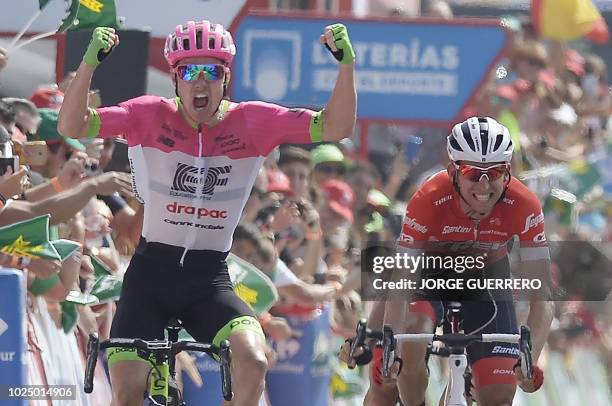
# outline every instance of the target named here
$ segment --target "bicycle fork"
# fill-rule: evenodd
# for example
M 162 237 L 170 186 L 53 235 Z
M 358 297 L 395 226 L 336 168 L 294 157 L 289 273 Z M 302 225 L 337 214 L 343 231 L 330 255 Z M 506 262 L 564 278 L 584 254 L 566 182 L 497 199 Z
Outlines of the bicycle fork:
M 468 406 L 464 394 L 465 389 L 464 380 L 464 373 L 467 367 L 467 358 L 465 354 L 451 354 L 449 356 L 449 365 L 450 369 L 449 374 L 449 381 L 446 388 L 444 397 L 445 401 L 444 404 L 448 406 Z

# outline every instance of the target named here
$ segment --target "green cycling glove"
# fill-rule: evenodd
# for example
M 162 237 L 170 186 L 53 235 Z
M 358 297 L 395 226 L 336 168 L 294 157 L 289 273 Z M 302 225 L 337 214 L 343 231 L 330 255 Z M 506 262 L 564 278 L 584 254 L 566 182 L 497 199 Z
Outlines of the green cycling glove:
M 331 25 L 331 30 L 333 35 L 335 44 L 338 50 L 334 52 L 325 42 L 325 45 L 335 58 L 337 60 L 342 64 L 349 64 L 354 62 L 355 58 L 355 53 L 348 35 L 348 31 L 346 27 L 342 24 L 337 24 Z
M 84 56 L 83 61 L 90 66 L 95 68 L 108 56 L 114 47 L 114 44 L 110 37 L 113 29 L 106 27 L 96 27 L 93 32 L 91 40 Z

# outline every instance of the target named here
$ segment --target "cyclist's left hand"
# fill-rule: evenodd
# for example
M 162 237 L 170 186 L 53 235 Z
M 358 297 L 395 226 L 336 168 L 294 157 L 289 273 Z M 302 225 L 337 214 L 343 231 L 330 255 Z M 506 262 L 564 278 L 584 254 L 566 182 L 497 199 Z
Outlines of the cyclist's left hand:
M 521 370 L 520 365 L 517 364 L 514 369 L 518 384 L 523 391 L 528 393 L 532 393 L 538 390 L 542 385 L 544 381 L 544 375 L 542 370 L 536 365 L 534 365 L 533 370 L 533 378 L 529 379 L 523 375 Z
M 326 27 L 324 33 L 320 38 L 320 42 L 325 45 L 335 58 L 337 60 L 342 64 L 350 64 L 354 62 L 355 58 L 355 53 L 348 35 L 348 29 L 342 24 L 334 24 Z

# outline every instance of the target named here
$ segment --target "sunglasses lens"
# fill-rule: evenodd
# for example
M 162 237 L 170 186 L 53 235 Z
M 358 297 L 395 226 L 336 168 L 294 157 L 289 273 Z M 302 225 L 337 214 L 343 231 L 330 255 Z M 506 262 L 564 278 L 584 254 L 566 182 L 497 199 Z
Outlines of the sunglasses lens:
M 182 80 L 187 81 L 195 81 L 203 72 L 205 81 L 216 81 L 222 78 L 224 69 L 222 65 L 208 64 L 200 65 L 192 64 L 187 65 L 182 65 L 177 68 L 177 71 Z
M 459 168 L 462 175 L 472 182 L 479 182 L 483 175 L 486 175 L 489 181 L 494 181 L 498 179 L 506 173 L 506 167 L 504 166 L 494 167 L 487 169 L 468 166 L 463 166 Z

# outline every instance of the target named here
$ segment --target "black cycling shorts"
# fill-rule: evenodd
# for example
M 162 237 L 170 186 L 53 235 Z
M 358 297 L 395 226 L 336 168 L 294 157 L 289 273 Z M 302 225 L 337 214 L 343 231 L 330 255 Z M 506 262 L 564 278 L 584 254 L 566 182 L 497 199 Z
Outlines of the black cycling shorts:
M 261 332 L 261 328 L 251 308 L 235 294 L 229 275 L 226 261 L 227 253 L 206 250 L 188 251 L 181 267 L 179 262 L 184 249 L 159 243 L 147 243 L 142 239 L 124 277 L 122 291 L 110 332 L 111 338 L 141 338 L 146 340 L 163 339 L 165 328 L 171 318 L 178 318 L 182 323 L 183 328 L 198 342 L 212 343 L 216 336 L 232 320 L 244 316 L 250 320 L 242 324 L 239 329 L 244 329 L 244 324 L 250 324 L 252 330 Z M 217 342 L 228 337 L 217 338 Z

